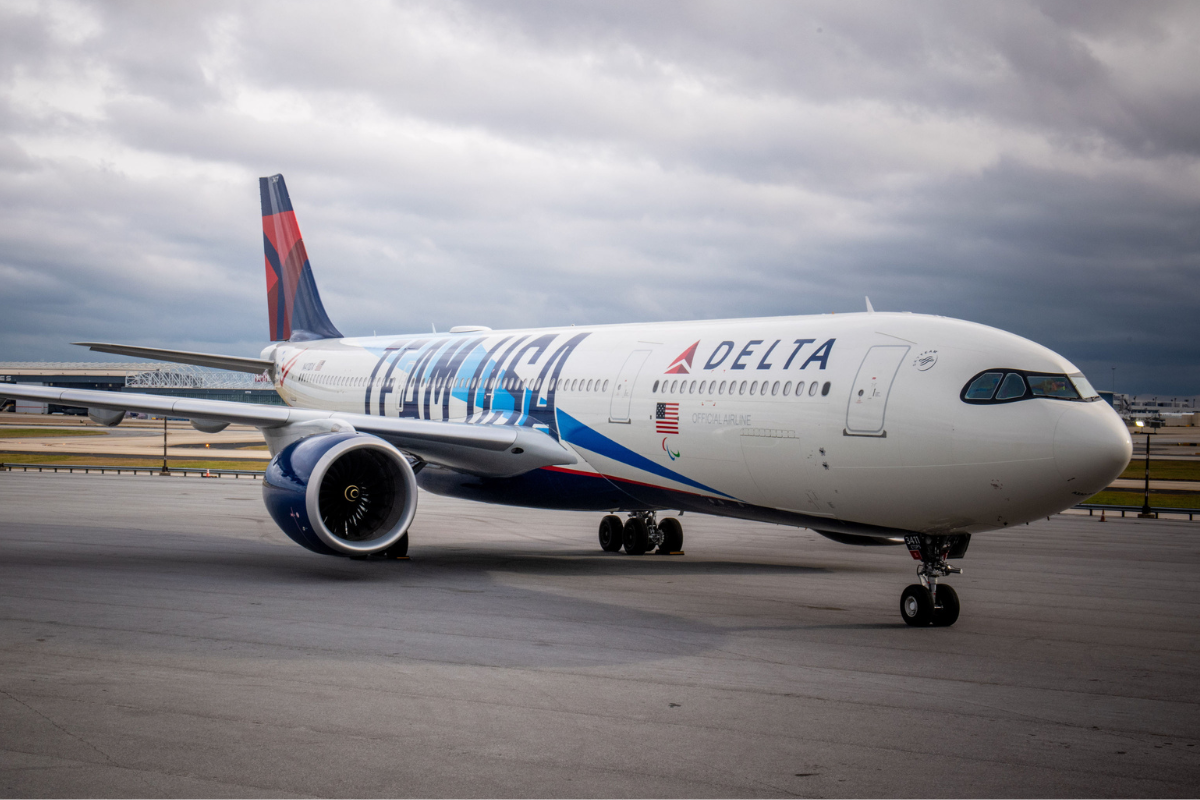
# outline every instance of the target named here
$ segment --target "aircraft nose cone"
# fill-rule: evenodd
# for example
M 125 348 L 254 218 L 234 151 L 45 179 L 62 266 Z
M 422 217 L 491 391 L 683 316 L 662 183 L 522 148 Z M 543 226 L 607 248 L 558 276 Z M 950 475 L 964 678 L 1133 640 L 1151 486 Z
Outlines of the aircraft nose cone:
M 1132 441 L 1124 421 L 1103 401 L 1084 404 L 1073 404 L 1059 419 L 1054 436 L 1054 456 L 1057 467 L 1065 480 L 1070 483 L 1072 492 L 1090 495 L 1105 488 L 1124 471 L 1132 456 Z

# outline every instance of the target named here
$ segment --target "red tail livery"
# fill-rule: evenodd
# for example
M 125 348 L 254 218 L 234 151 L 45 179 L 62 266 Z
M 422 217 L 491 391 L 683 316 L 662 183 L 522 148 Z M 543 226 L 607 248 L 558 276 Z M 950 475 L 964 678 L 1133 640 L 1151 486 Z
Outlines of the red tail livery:
M 325 313 L 314 279 L 283 176 L 279 174 L 260 179 L 260 184 L 270 331 L 272 341 L 304 341 L 343 337 Z

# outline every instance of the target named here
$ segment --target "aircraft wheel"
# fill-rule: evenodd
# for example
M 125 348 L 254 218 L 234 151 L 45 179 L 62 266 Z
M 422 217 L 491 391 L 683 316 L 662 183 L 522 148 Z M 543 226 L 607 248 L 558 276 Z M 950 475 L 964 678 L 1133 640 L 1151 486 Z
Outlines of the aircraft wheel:
M 649 531 L 645 521 L 637 517 L 633 517 L 625 522 L 623 532 L 623 544 L 626 553 L 630 555 L 641 555 L 645 553 L 649 545 Z
M 661 550 L 669 552 L 677 552 L 683 550 L 683 535 L 682 526 L 677 518 L 669 517 L 662 520 L 658 523 L 658 528 L 663 534 L 663 540 L 661 546 Z
M 932 614 L 932 625 L 943 627 L 953 625 L 959 617 L 960 609 L 960 603 L 956 592 L 951 586 L 940 584 L 937 587 L 937 599 L 940 605 L 934 608 Z
M 599 531 L 599 542 L 602 549 L 607 552 L 618 552 L 623 544 L 623 527 L 621 519 L 614 515 L 605 515 L 600 522 Z
M 901 613 L 906 624 L 916 627 L 928 626 L 932 620 L 933 612 L 933 602 L 929 591 L 919 584 L 914 584 L 907 587 L 902 594 L 900 604 Z

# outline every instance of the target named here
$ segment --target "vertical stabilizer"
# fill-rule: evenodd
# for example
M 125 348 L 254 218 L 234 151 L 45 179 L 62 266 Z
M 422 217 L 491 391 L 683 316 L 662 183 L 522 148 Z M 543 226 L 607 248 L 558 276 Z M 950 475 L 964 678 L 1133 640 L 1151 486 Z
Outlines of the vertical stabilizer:
M 279 174 L 259 179 L 260 183 L 270 332 L 272 341 L 302 341 L 343 337 L 327 316 L 321 301 L 283 176 Z

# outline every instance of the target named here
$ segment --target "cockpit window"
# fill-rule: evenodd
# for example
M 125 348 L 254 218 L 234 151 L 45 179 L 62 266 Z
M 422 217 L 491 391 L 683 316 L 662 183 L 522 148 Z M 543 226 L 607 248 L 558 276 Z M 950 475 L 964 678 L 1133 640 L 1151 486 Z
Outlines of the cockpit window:
M 1034 396 L 1068 399 L 1079 399 L 1079 394 L 1075 389 L 1068 377 L 1064 375 L 1030 375 L 1028 379 Z
M 1001 368 L 979 373 L 964 386 L 960 394 L 962 401 L 971 404 L 994 404 L 1015 402 L 1034 399 L 1048 399 L 1089 402 L 1099 399 L 1098 394 L 1082 374 L 1074 373 L 1070 375 L 1062 374 L 1033 373 L 1023 370 Z
M 1008 373 L 1003 381 L 999 390 L 996 395 L 996 400 L 1011 400 L 1019 398 L 1026 394 L 1026 387 L 1025 382 L 1021 375 L 1017 373 Z
M 1068 376 L 1083 399 L 1088 399 L 1100 397 L 1098 393 L 1082 373 L 1073 373 Z
M 971 382 L 966 390 L 965 399 L 969 400 L 984 401 L 991 399 L 1003 375 L 1001 372 L 989 372 L 981 375 Z

